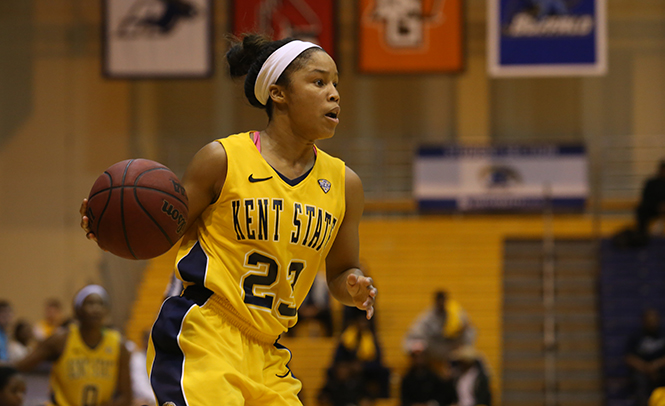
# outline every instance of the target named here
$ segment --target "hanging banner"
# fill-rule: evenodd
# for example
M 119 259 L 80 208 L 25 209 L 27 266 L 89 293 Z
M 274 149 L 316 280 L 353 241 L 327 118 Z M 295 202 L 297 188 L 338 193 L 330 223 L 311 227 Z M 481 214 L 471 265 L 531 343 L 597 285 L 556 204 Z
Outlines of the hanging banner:
M 291 37 L 312 42 L 318 44 L 330 55 L 335 59 L 335 13 L 334 0 L 233 0 L 232 24 L 234 35 L 239 36 L 245 33 L 263 33 L 275 39 L 280 39 Z
M 462 5 L 460 0 L 359 0 L 358 62 L 360 71 L 364 73 L 404 73 L 455 72 L 463 69 L 463 38 Z
M 583 145 L 549 145 L 535 146 L 515 145 L 482 147 L 454 146 L 420 147 L 414 166 L 414 194 L 420 209 L 426 211 L 460 211 L 541 210 L 549 205 L 555 209 L 584 210 L 588 194 L 587 156 Z
M 495 77 L 518 76 L 567 76 L 602 75 L 607 72 L 606 0 L 488 0 L 488 61 L 490 75 Z
M 103 12 L 103 72 L 110 78 L 154 78 L 207 77 L 211 75 L 213 70 L 212 43 L 212 17 L 210 0 L 104 0 L 102 8 Z

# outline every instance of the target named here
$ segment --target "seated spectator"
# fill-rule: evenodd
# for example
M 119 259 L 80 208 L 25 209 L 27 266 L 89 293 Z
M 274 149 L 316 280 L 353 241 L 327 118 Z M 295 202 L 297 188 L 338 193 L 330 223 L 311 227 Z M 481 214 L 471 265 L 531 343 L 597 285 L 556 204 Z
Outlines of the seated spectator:
M 14 327 L 13 339 L 9 341 L 8 353 L 9 361 L 13 363 L 22 359 L 34 348 L 34 335 L 33 328 L 30 323 L 25 320 L 19 320 Z
M 9 359 L 9 329 L 13 321 L 14 316 L 12 306 L 8 301 L 4 300 L 0 300 L 0 362 L 7 362 Z
M 34 336 L 39 342 L 51 336 L 55 330 L 62 325 L 64 318 L 62 312 L 62 306 L 59 300 L 55 298 L 49 298 L 44 305 L 44 318 L 37 322 L 34 327 Z
M 658 312 L 654 309 L 647 309 L 643 314 L 643 324 L 641 330 L 631 337 L 628 343 L 627 347 L 625 360 L 632 372 L 634 395 L 637 402 L 637 406 L 646 406 L 650 395 L 655 388 L 662 385 L 665 374 L 665 339 L 660 324 L 660 318 Z
M 641 199 L 636 211 L 636 220 L 638 233 L 645 236 L 649 235 L 649 227 L 652 221 L 658 217 L 665 214 L 665 160 L 660 162 L 658 171 L 655 176 L 648 179 L 643 186 Z
M 318 394 L 318 402 L 320 406 L 365 406 L 372 403 L 371 398 L 366 389 L 366 384 L 363 378 L 361 362 L 358 359 L 348 358 L 336 360 L 328 372 L 327 380 L 325 385 Z
M 333 325 L 332 314 L 330 306 L 330 296 L 324 274 L 320 273 L 316 277 L 311 288 L 300 307 L 298 311 L 298 323 L 290 330 L 289 335 L 302 335 L 302 330 L 307 328 L 307 336 L 319 336 L 332 337 L 333 331 Z
M 371 320 L 367 320 L 365 312 L 359 309 L 348 307 L 346 310 L 355 316 L 350 316 L 349 324 L 342 332 L 340 336 L 340 341 L 336 349 L 334 357 L 335 362 L 350 359 L 359 361 L 363 378 L 367 386 L 368 394 L 375 398 L 389 398 L 389 392 L 390 370 L 382 364 L 382 359 L 381 348 Z
M 489 377 L 477 351 L 471 346 L 464 346 L 454 351 L 451 356 L 453 360 L 452 366 L 453 376 L 457 390 L 458 406 L 491 406 L 491 395 Z
M 411 362 L 410 368 L 402 380 L 401 385 L 401 402 L 402 406 L 449 406 L 457 403 L 457 394 L 453 381 L 449 379 L 445 379 L 434 371 L 427 358 L 424 351 L 417 349 L 410 354 Z
M 26 383 L 23 377 L 15 368 L 8 366 L 0 366 L 0 406 L 22 406 L 24 403 L 24 399 L 26 392 Z
M 424 348 L 427 354 L 432 360 L 445 363 L 448 359 L 450 352 L 464 345 L 473 345 L 475 338 L 475 330 L 472 326 L 465 311 L 457 301 L 450 298 L 446 291 L 437 291 L 434 295 L 434 303 L 432 307 L 421 314 L 408 331 L 404 341 L 404 349 L 406 353 L 411 353 L 415 349 Z

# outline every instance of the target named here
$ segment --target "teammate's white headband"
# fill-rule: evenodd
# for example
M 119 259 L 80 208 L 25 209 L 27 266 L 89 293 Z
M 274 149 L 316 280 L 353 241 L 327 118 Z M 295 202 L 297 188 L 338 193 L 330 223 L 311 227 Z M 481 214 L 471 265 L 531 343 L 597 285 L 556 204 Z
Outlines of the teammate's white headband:
M 266 105 L 269 97 L 269 86 L 275 83 L 291 62 L 307 49 L 315 47 L 322 48 L 318 45 L 307 41 L 294 40 L 282 46 L 272 53 L 263 64 L 257 77 L 254 90 L 255 96 L 262 105 Z
M 108 304 L 109 298 L 107 291 L 101 286 L 97 285 L 88 285 L 81 289 L 76 296 L 74 302 L 75 309 L 79 309 L 82 305 L 84 301 L 89 295 L 94 294 L 98 294 L 104 301 L 104 302 Z

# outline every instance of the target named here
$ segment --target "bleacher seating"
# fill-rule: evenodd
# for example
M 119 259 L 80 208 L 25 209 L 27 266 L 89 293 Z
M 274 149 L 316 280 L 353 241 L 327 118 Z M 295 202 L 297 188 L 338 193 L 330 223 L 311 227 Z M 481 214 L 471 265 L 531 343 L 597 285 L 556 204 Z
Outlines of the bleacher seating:
M 643 310 L 650 307 L 655 308 L 665 316 L 665 239 L 656 238 L 646 247 L 638 249 L 617 249 L 610 240 L 603 240 L 601 246 L 601 265 L 600 288 L 601 323 L 603 346 L 603 367 L 607 406 L 630 406 L 634 404 L 629 398 L 630 372 L 624 360 L 628 338 L 641 328 Z

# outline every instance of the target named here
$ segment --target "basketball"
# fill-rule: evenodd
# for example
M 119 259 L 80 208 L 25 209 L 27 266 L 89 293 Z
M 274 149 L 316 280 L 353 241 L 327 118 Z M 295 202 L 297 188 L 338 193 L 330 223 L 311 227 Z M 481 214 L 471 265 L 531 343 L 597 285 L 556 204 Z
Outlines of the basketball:
M 96 236 L 100 247 L 118 256 L 129 259 L 150 259 L 165 253 L 178 241 L 185 229 L 188 215 L 188 201 L 186 193 L 177 176 L 167 167 L 157 162 L 145 159 L 130 159 L 113 164 L 99 176 L 92 187 L 88 199 L 87 215 L 90 229 Z

